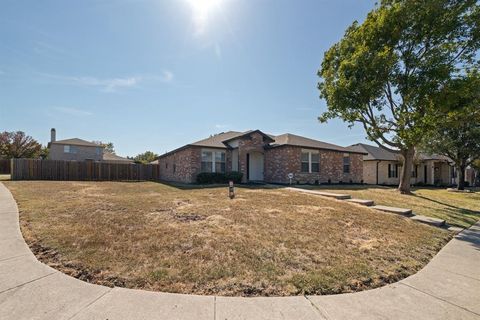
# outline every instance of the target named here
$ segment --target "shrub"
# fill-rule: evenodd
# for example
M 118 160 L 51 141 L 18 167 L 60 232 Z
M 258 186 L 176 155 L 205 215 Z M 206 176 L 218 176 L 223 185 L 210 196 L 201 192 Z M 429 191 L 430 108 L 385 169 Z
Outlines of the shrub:
M 202 184 L 223 183 L 227 183 L 230 181 L 234 181 L 234 183 L 241 183 L 242 178 L 243 174 L 239 172 L 216 173 L 202 172 L 204 173 L 199 173 L 196 178 L 197 183 Z
M 232 181 L 235 183 L 241 183 L 243 175 L 242 173 L 234 171 L 230 172 L 228 172 L 225 174 L 226 182 L 231 181 Z

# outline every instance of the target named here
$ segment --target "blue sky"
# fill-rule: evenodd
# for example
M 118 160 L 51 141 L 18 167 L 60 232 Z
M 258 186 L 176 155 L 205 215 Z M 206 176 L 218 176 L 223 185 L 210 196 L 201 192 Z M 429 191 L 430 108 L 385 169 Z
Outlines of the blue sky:
M 347 26 L 355 20 L 362 21 L 376 1 L 364 0 L 247 0 L 114 0 L 50 1 L 2 0 L 0 15 L 0 131 L 23 130 L 44 144 L 49 140 L 50 127 L 56 127 L 58 139 L 78 137 L 87 140 L 112 141 L 119 155 L 134 155 L 147 150 L 161 153 L 222 131 L 258 129 L 271 134 L 294 133 L 341 145 L 365 142 L 363 129 L 359 125 L 350 130 L 346 124 L 338 120 L 321 125 L 316 118 L 326 108 L 325 102 L 319 99 L 317 72 L 325 51 L 341 38 Z

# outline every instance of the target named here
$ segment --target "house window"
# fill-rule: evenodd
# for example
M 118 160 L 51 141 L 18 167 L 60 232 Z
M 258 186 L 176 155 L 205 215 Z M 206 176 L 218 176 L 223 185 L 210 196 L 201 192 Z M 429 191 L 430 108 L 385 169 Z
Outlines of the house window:
M 101 155 L 102 151 L 102 148 L 100 147 L 96 147 L 96 151 L 95 149 L 96 153 L 96 155 Z
M 223 173 L 226 171 L 225 160 L 225 152 L 221 151 L 202 151 L 201 158 L 201 172 L 216 172 Z
M 176 165 L 174 162 L 173 167 L 173 173 L 177 172 L 176 171 Z
M 458 176 L 457 175 L 456 168 L 452 167 L 451 168 L 451 178 L 454 179 Z
M 215 152 L 215 172 L 217 172 L 224 173 L 226 168 L 225 167 L 225 153 L 223 152 Z
M 350 155 L 348 154 L 344 154 L 343 157 L 343 173 L 350 173 Z
M 398 164 L 388 164 L 388 178 L 398 178 Z
M 319 156 L 319 152 L 315 150 L 302 150 L 301 155 L 301 172 L 306 173 L 315 173 L 319 172 L 319 162 L 320 158 Z
M 75 146 L 68 145 L 64 145 L 64 153 L 68 153 L 75 154 L 77 153 L 77 147 Z
M 415 165 L 414 166 L 411 173 L 411 177 L 413 178 L 417 178 L 418 176 L 418 167 L 419 166 Z
M 313 152 L 315 153 L 310 153 L 311 161 L 311 172 L 319 173 L 319 159 L 320 157 L 318 152 Z

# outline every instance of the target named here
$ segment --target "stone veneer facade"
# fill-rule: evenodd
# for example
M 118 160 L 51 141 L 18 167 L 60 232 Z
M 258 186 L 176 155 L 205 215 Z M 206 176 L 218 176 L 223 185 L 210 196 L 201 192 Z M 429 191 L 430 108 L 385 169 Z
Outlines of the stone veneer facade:
M 275 147 L 268 146 L 268 138 L 257 132 L 238 139 L 232 144 L 238 149 L 238 171 L 243 172 L 243 182 L 247 182 L 247 154 L 258 151 L 264 155 L 264 182 L 286 184 L 290 182 L 288 177 L 288 173 L 293 173 L 292 183 L 341 183 L 363 183 L 363 154 L 350 153 L 350 173 L 343 173 L 343 160 L 344 152 L 286 145 Z M 195 146 L 188 146 L 159 158 L 160 172 L 160 179 L 167 181 L 173 181 L 185 183 L 194 183 L 201 167 L 201 155 L 202 149 L 209 150 L 224 150 L 226 154 L 226 171 L 232 171 L 232 149 L 219 149 Z M 320 155 L 320 173 L 301 173 L 301 155 L 302 149 L 318 150 Z

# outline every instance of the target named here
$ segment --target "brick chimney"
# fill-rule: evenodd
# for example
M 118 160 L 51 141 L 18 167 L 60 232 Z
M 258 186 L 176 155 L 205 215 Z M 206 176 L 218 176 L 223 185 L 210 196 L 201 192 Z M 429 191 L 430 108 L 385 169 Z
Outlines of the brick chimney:
M 52 128 L 51 131 L 51 141 L 49 142 L 55 142 L 56 140 L 56 132 L 55 128 Z

